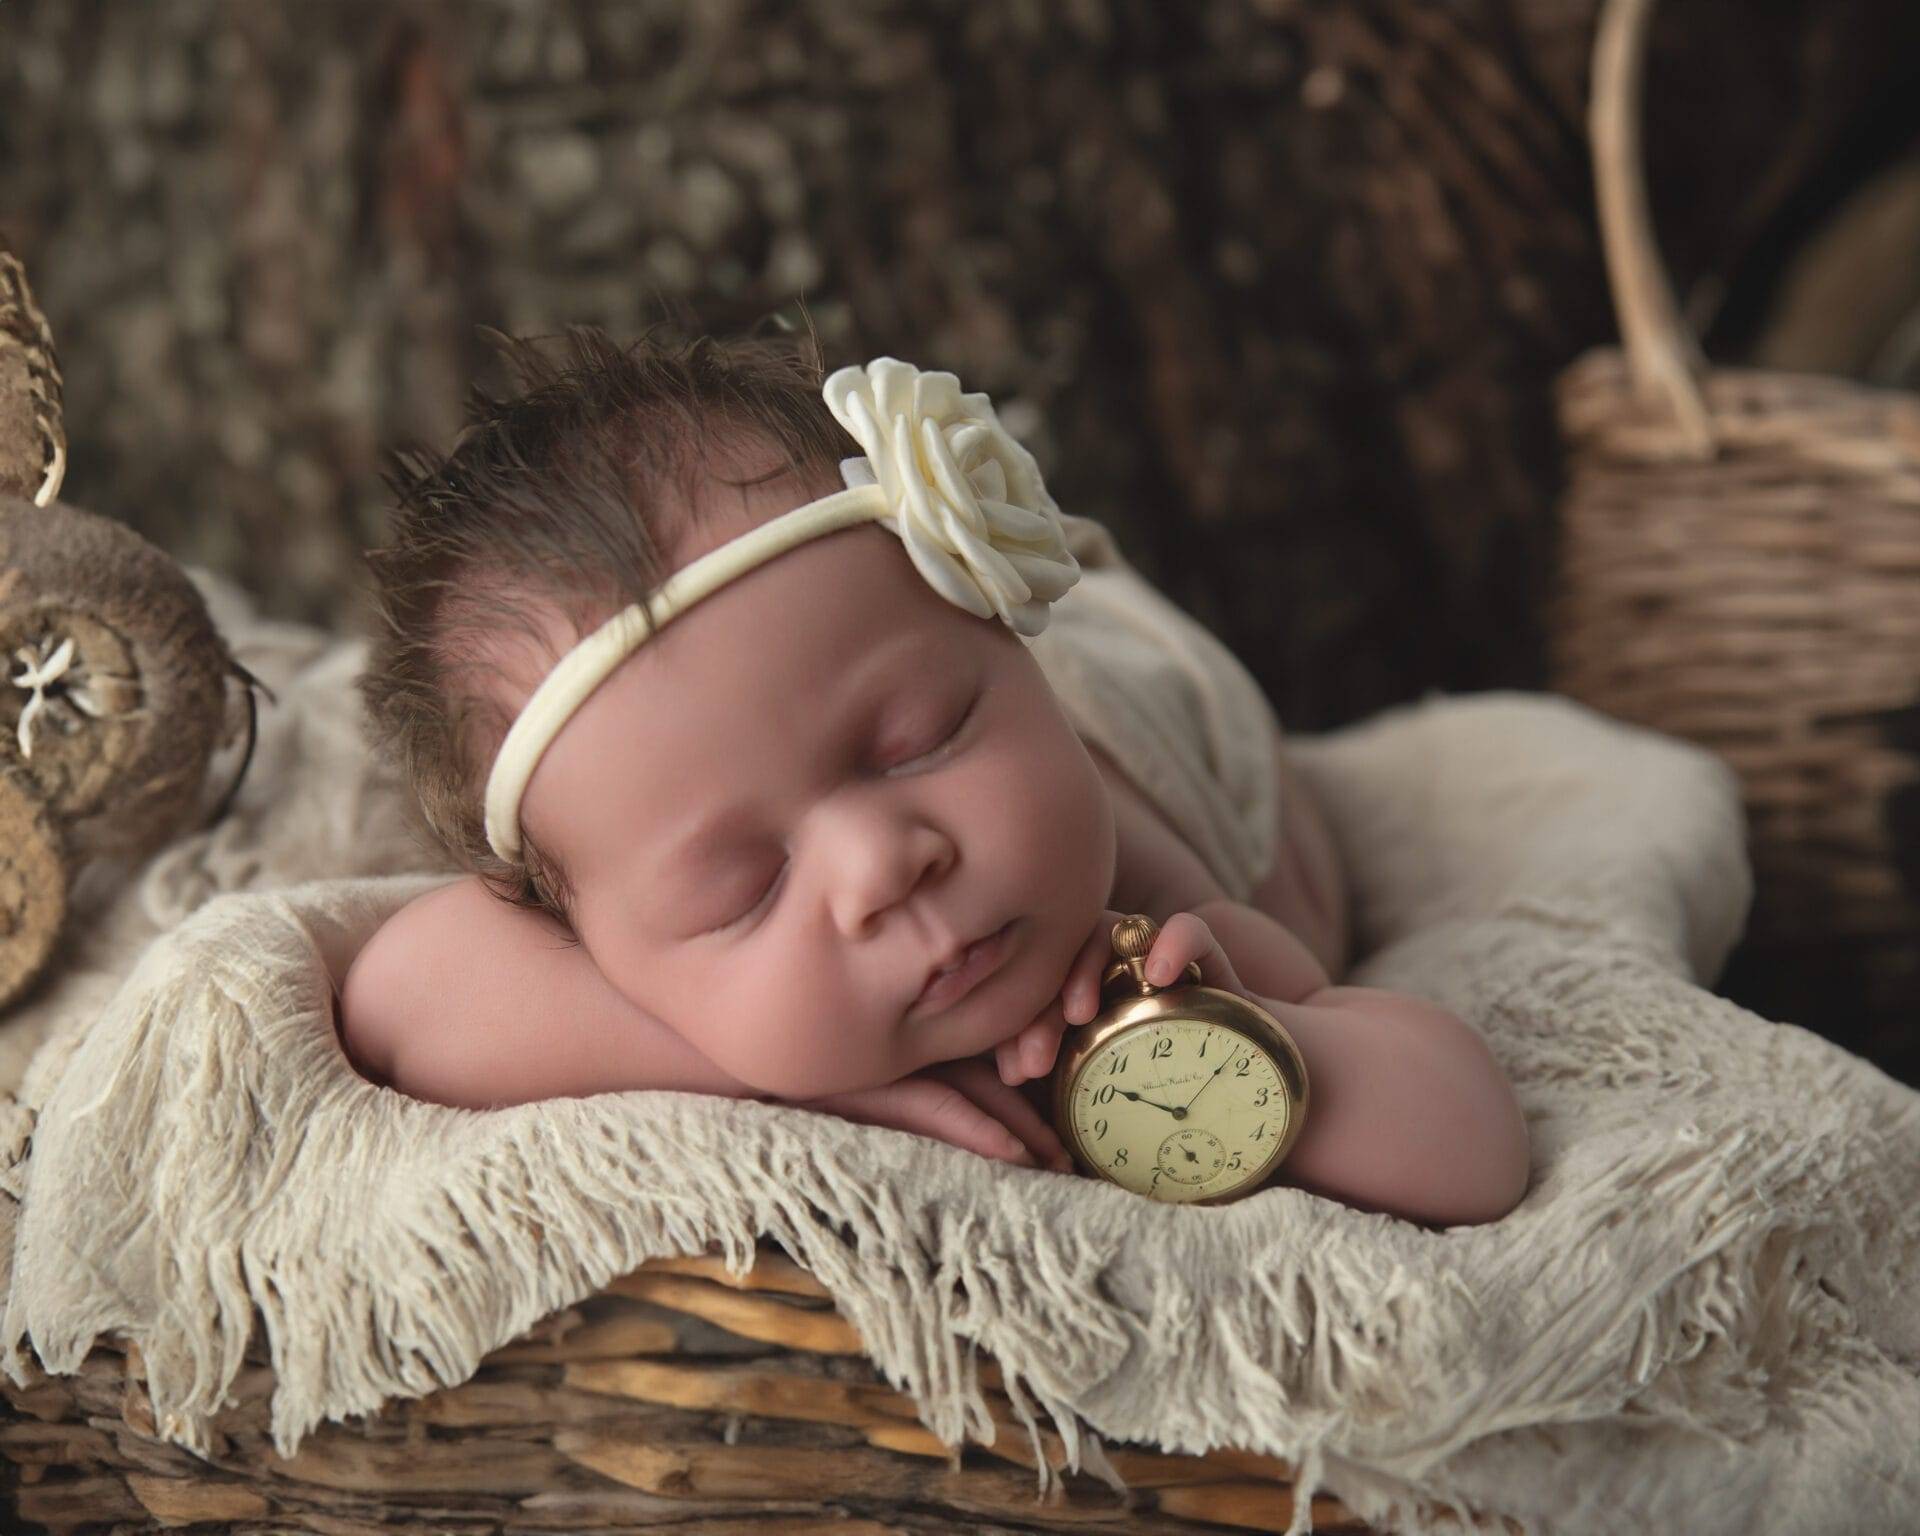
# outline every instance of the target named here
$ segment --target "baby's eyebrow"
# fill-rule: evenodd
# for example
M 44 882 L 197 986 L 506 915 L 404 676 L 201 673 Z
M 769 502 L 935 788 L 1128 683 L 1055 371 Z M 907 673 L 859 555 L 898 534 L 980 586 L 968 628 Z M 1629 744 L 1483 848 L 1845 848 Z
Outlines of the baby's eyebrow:
M 847 694 L 864 702 L 849 712 L 850 726 L 843 739 L 857 740 L 870 733 L 886 704 L 900 696 L 908 663 L 925 660 L 933 649 L 932 642 L 917 636 L 875 650 L 864 665 L 853 670 Z M 673 843 L 657 867 L 665 872 L 689 868 L 754 820 L 751 806 L 737 801 L 705 817 L 692 832 Z M 877 677 L 881 680 L 878 689 L 867 690 L 863 686 Z

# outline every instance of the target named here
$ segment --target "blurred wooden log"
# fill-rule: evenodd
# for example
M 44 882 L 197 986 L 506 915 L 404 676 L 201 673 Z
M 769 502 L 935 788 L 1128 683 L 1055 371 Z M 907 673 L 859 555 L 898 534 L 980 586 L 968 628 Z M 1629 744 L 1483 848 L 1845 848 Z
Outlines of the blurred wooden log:
M 445 442 L 481 356 L 474 325 L 550 331 L 586 319 L 635 335 L 667 300 L 716 326 L 748 322 L 804 292 L 840 360 L 887 350 L 948 367 L 1012 405 L 1063 505 L 1114 521 L 1147 568 L 1239 648 L 1298 729 L 1338 724 L 1425 690 L 1527 684 L 1540 675 L 1537 596 L 1555 475 L 1548 384 L 1562 365 L 1612 330 L 1603 298 L 1582 128 L 1594 0 L 1221 0 L 1205 5 L 950 3 L 880 10 L 820 0 L 474 10 L 351 0 L 325 7 L 154 8 L 125 0 L 79 9 L 33 0 L 7 8 L 20 87 L 0 94 L 0 143 L 9 149 L 9 219 L 67 351 L 73 500 L 130 519 L 177 555 L 232 570 L 279 609 L 332 623 L 353 612 L 357 553 L 384 516 L 379 451 L 408 433 Z M 1681 286 L 1713 306 L 1807 189 L 1920 126 L 1920 11 L 1901 0 L 1784 0 L 1759 8 L 1667 7 L 1658 20 L 1649 90 L 1654 215 Z
M 386 517 L 381 453 L 409 436 L 449 442 L 465 384 L 487 366 L 475 326 L 548 333 L 578 319 L 636 336 L 670 304 L 713 329 L 748 325 L 804 294 L 837 363 L 889 352 L 956 370 L 1032 444 L 1063 507 L 1110 521 L 1139 565 L 1245 658 L 1294 731 L 1325 730 L 1427 692 L 1543 685 L 1543 605 L 1562 467 L 1552 434 L 1551 383 L 1567 362 L 1613 333 L 1600 265 L 1583 124 L 1596 0 L 1213 0 L 1203 5 L 983 0 L 876 9 L 823 0 L 460 8 L 369 0 L 208 8 L 17 0 L 5 8 L 18 85 L 0 94 L 9 229 L 63 344 L 73 501 L 127 519 L 177 557 L 232 573 L 286 615 L 351 627 L 365 611 L 358 560 Z M 1902 0 L 1775 0 L 1763 6 L 1663 6 L 1652 41 L 1647 95 L 1650 197 L 1665 256 L 1710 349 L 1749 340 L 1791 254 L 1841 198 L 1920 134 L 1920 8 Z M 1789 975 L 1733 993 L 1748 1006 L 1854 1040 L 1913 1042 L 1911 996 L 1861 997 L 1837 956 L 1803 1012 Z

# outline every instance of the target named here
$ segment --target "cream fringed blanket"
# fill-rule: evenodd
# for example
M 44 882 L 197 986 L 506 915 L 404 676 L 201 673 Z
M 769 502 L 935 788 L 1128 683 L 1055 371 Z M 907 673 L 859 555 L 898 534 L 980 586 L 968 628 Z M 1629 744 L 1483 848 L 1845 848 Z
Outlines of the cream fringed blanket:
M 286 1455 L 314 1425 L 465 1379 L 485 1353 L 652 1257 L 720 1246 L 741 1265 L 768 1233 L 827 1285 L 879 1364 L 947 1441 L 989 1434 L 973 1351 L 992 1353 L 1024 1418 L 1053 1417 L 1073 1454 L 1100 1469 L 1099 1436 L 1198 1453 L 1231 1444 L 1297 1460 L 1304 1522 L 1316 1483 L 1382 1526 L 1438 1531 L 1416 1504 L 1425 1495 L 1543 1532 L 1897 1532 L 1920 1527 L 1920 1096 L 1806 1031 L 1762 1020 L 1703 991 L 1737 937 L 1749 889 L 1735 785 L 1714 759 L 1543 696 L 1440 697 L 1295 746 L 1303 773 L 1325 796 L 1356 887 L 1360 964 L 1351 981 L 1433 997 L 1479 1027 L 1514 1080 L 1532 1126 L 1535 1178 L 1523 1206 L 1499 1224 L 1437 1232 L 1283 1188 L 1218 1211 L 1159 1206 L 1101 1184 L 985 1161 L 936 1142 L 776 1106 L 676 1094 L 607 1095 L 480 1113 L 423 1106 L 355 1078 L 331 1031 L 329 980 L 387 913 L 444 874 L 379 878 L 422 864 L 401 833 L 396 791 L 358 750 L 350 685 L 361 646 L 254 621 L 231 591 L 215 588 L 216 614 L 242 660 L 282 692 L 236 818 L 176 847 L 94 915 L 60 981 L 0 1029 L 16 1060 L 44 1041 L 0 1123 L 1 1261 L 11 1260 L 2 1344 L 12 1373 L 29 1342 L 49 1371 L 70 1372 L 105 1331 L 138 1341 L 163 1434 L 195 1447 L 233 1379 L 257 1307 L 275 1358 L 274 1437 Z

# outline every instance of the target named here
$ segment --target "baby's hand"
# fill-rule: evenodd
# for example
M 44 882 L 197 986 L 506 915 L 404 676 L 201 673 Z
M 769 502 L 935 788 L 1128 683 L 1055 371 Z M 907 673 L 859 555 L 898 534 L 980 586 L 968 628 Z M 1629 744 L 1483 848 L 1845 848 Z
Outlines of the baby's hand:
M 1076 957 L 1060 993 L 1043 1013 L 1017 1035 L 997 1046 L 995 1054 L 1002 1082 L 1014 1086 L 1052 1071 L 1067 1026 L 1087 1024 L 1099 1009 L 1101 976 L 1112 959 L 1112 931 L 1128 914 L 1105 910 Z M 1176 984 L 1191 961 L 1200 964 L 1202 983 L 1244 996 L 1249 995 L 1205 920 L 1190 911 L 1171 915 L 1161 926 L 1147 961 L 1147 979 L 1158 987 Z
M 904 1130 L 947 1142 L 986 1157 L 1069 1172 L 1072 1162 L 1059 1138 L 1020 1092 L 996 1080 L 984 1056 L 940 1063 L 878 1087 L 805 1100 L 799 1107 L 837 1114 L 846 1119 Z

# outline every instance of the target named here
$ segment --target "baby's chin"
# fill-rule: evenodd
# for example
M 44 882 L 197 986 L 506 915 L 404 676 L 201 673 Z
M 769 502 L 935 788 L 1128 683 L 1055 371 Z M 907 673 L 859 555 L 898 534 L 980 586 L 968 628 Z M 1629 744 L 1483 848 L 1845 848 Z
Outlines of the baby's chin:
M 1080 945 L 1076 941 L 1062 960 L 1052 953 L 1059 946 L 1030 914 L 1017 919 L 1013 949 L 1001 967 L 955 1004 L 939 1014 L 923 1019 L 903 1019 L 901 1028 L 920 1049 L 918 1067 L 983 1055 L 1018 1035 L 1057 1001 Z

